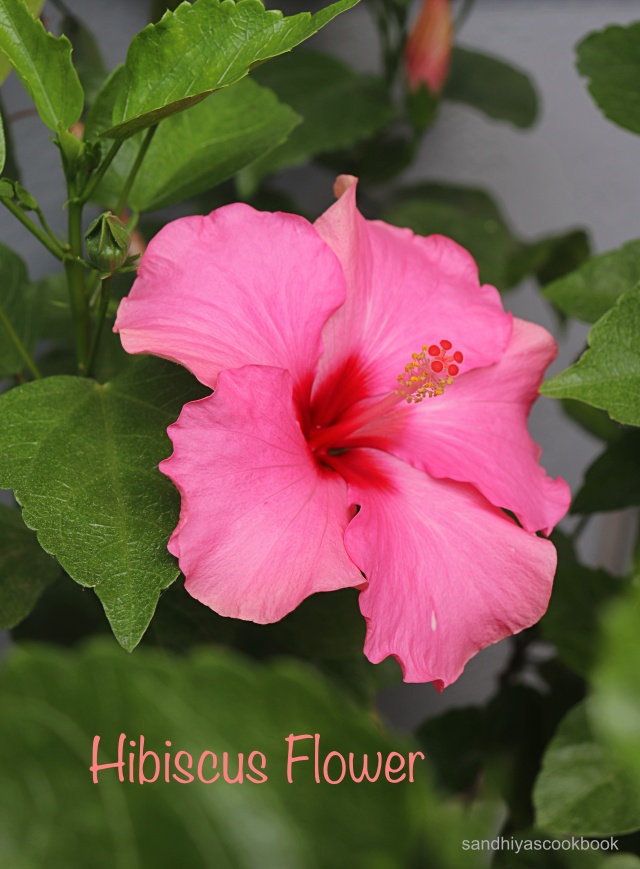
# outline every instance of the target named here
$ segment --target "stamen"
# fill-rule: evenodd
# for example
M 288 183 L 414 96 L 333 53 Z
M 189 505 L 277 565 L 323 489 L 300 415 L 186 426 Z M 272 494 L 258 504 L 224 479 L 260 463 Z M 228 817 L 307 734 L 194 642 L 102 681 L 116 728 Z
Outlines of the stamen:
M 404 397 L 407 403 L 419 403 L 426 397 L 432 397 L 442 395 L 446 386 L 451 385 L 455 376 L 459 374 L 459 366 L 463 361 L 463 354 L 459 351 L 452 352 L 452 342 L 443 339 L 439 344 L 424 345 L 420 353 L 412 353 L 412 360 L 406 365 L 403 373 L 398 376 L 398 387 L 396 394 Z

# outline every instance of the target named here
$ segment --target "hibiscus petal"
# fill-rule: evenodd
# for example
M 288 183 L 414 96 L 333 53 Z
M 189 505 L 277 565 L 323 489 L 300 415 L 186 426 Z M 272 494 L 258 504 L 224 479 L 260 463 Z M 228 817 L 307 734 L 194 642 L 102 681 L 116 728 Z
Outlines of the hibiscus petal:
M 389 455 L 371 450 L 363 450 L 393 485 L 383 490 L 359 486 L 355 479 L 349 481 L 349 498 L 362 507 L 346 530 L 345 543 L 349 555 L 365 573 L 370 584 L 360 596 L 361 610 L 367 621 L 366 656 L 376 664 L 391 654 L 398 659 L 406 682 L 434 681 L 439 689 L 451 683 L 461 674 L 466 662 L 479 650 L 535 623 L 544 613 L 548 604 L 556 562 L 555 547 L 548 541 L 525 531 L 501 511 L 489 504 L 473 487 L 447 481 L 439 481 Z M 343 453 L 346 464 L 350 453 Z
M 506 347 L 511 333 L 511 316 L 504 311 L 496 288 L 479 284 L 477 267 L 471 255 L 452 240 L 438 235 L 423 237 L 379 221 L 366 221 L 357 209 L 355 179 L 342 175 L 335 186 L 340 198 L 315 224 L 320 234 L 339 257 L 347 280 L 347 301 L 328 321 L 323 333 L 325 352 L 320 362 L 320 376 L 315 388 L 316 404 L 325 402 L 332 407 L 328 414 L 340 412 L 329 394 L 324 396 L 322 381 L 331 380 L 332 388 L 325 391 L 332 392 L 336 371 L 343 370 L 356 388 L 350 401 L 395 390 L 399 375 L 414 353 L 424 345 L 446 339 L 465 355 L 465 370 L 497 362 Z
M 322 348 L 321 331 L 328 317 L 343 303 L 347 289 L 339 262 L 311 224 L 296 215 L 261 213 L 241 203 L 220 208 L 207 216 L 187 217 L 170 223 L 152 239 L 143 257 L 137 278 L 128 297 L 120 303 L 115 328 L 129 353 L 153 353 L 187 366 L 204 384 L 214 388 L 219 371 L 252 363 L 287 368 L 291 373 L 297 386 L 304 383 L 308 390 Z
M 515 319 L 512 338 L 504 355 L 496 365 L 461 374 L 442 396 L 426 400 L 418 405 L 401 405 L 392 418 L 382 418 L 359 432 L 360 439 L 385 449 L 435 477 L 473 483 L 492 504 L 512 511 L 526 530 L 549 533 L 569 509 L 571 495 L 567 483 L 561 478 L 551 479 L 538 463 L 541 451 L 528 432 L 528 416 L 546 368 L 556 355 L 557 347 L 553 338 L 542 326 Z
M 190 594 L 220 614 L 266 624 L 281 619 L 310 594 L 362 584 L 362 575 L 346 554 L 343 538 L 349 518 L 346 483 L 338 474 L 316 463 L 301 432 L 292 401 L 292 378 L 285 370 L 258 366 L 220 372 L 215 394 L 185 406 L 178 421 L 169 430 L 175 453 L 161 464 L 161 470 L 175 483 L 182 495 L 181 519 L 169 547 L 178 557 Z

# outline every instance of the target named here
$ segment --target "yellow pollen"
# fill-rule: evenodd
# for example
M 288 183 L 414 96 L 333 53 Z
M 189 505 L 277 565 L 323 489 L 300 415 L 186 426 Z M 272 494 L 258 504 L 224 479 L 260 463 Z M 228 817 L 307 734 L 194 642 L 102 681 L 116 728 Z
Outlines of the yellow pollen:
M 454 378 L 459 372 L 459 365 L 463 360 L 463 354 L 459 351 L 453 351 L 451 341 L 443 340 L 437 345 L 424 345 L 420 353 L 412 353 L 411 360 L 405 367 L 404 371 L 398 377 L 398 388 L 395 392 L 404 397 L 407 403 L 419 403 L 426 397 L 441 396 L 444 392 L 445 388 L 453 383 Z

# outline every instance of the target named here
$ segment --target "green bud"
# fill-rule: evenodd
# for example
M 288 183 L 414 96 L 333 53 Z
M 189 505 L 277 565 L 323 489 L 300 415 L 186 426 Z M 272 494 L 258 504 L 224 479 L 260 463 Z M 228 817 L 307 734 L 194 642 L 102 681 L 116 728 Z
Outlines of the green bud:
M 85 240 L 89 262 L 101 273 L 111 273 L 125 263 L 130 242 L 130 234 L 123 222 L 110 212 L 105 212 L 92 222 L 85 235 Z
M 37 201 L 17 180 L 14 184 L 14 190 L 15 196 L 19 204 L 25 211 L 38 210 L 38 205 Z
M 83 165 L 85 154 L 85 143 L 70 132 L 59 125 L 58 132 L 58 138 L 53 140 L 54 144 L 59 147 L 62 157 L 63 166 L 65 171 L 65 175 L 69 178 L 75 178 L 80 171 Z
M 0 178 L 0 198 L 13 199 L 15 198 L 15 182 L 9 179 L 5 178 Z

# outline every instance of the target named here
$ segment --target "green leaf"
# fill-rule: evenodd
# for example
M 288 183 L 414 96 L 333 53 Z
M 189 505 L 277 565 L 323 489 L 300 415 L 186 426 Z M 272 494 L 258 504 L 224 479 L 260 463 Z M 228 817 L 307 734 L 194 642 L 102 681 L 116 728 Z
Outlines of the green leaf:
M 620 126 L 640 135 L 640 23 L 636 22 L 627 26 L 611 26 L 602 31 L 589 34 L 577 47 L 578 63 L 578 71 L 589 80 L 589 90 L 597 105 L 607 118 Z
M 606 410 L 613 419 L 629 425 L 640 425 L 640 287 L 621 296 L 616 305 L 607 312 L 592 328 L 589 334 L 589 348 L 577 363 L 542 385 L 541 392 L 549 397 L 577 399 Z
M 5 317 L 29 353 L 32 350 L 40 333 L 42 317 L 41 295 L 35 285 L 30 285 L 26 266 L 22 259 L 8 247 L 0 244 L 0 377 L 13 376 L 24 370 L 24 361 L 11 339 L 4 322 Z
M 593 675 L 594 693 L 590 701 L 589 710 L 591 719 L 600 737 L 612 750 L 620 762 L 627 767 L 637 786 L 640 787 L 640 683 L 638 677 L 638 662 L 640 658 L 640 633 L 637 628 L 640 621 L 640 589 L 637 579 L 625 597 L 607 612 L 603 621 L 603 635 L 598 666 Z
M 61 573 L 58 564 L 40 548 L 35 535 L 25 526 L 19 510 L 0 504 L 0 629 L 13 628 L 29 615 L 43 592 Z
M 26 5 L 20 0 L 0 0 L 0 51 L 5 54 L 34 103 L 42 121 L 55 133 L 59 125 L 69 129 L 80 117 L 83 106 L 83 94 L 82 87 L 71 61 L 71 44 L 65 36 L 58 38 L 45 31 L 42 22 L 35 20 Z
M 282 57 L 257 69 L 254 76 L 259 83 L 273 90 L 281 100 L 289 105 L 303 117 L 303 123 L 281 146 L 256 162 L 243 175 L 243 192 L 252 192 L 265 175 L 300 164 L 319 154 L 347 147 L 374 134 L 388 123 L 394 113 L 384 84 L 373 76 L 358 75 L 339 60 L 317 52 L 299 51 Z
M 292 784 L 287 783 L 287 736 L 320 733 L 320 775 L 328 751 L 353 752 L 356 771 L 366 752 L 370 763 L 396 750 L 407 757 L 412 745 L 386 734 L 366 711 L 356 708 L 311 668 L 286 659 L 267 668 L 210 647 L 180 658 L 142 649 L 130 658 L 104 639 L 76 652 L 40 647 L 12 650 L 0 673 L 0 764 L 3 786 L 0 790 L 0 862 L 4 866 L 34 866 L 58 869 L 168 866 L 211 869 L 403 869 L 411 865 L 419 827 L 445 828 L 458 844 L 457 862 L 437 863 L 443 869 L 462 866 L 459 842 L 463 829 L 476 831 L 454 807 L 440 807 L 424 780 L 425 762 L 416 759 L 414 783 L 384 781 L 356 784 L 347 778 L 337 787 L 314 781 L 313 739 L 295 742 L 294 754 L 312 757 L 292 764 Z M 94 736 L 99 736 L 97 762 L 116 762 L 119 734 L 126 734 L 125 755 L 138 752 L 143 734 L 145 751 L 159 755 L 159 779 L 141 786 L 129 783 L 126 765 L 122 784 L 115 769 L 99 770 L 97 787 L 90 771 Z M 215 752 L 220 779 L 208 785 L 197 780 L 198 761 L 204 752 Z M 184 779 L 174 761 L 179 750 L 193 756 L 191 771 L 196 780 L 181 786 L 171 775 Z M 266 759 L 263 784 L 249 768 L 250 752 L 261 752 Z M 203 757 L 202 777 L 214 776 L 211 754 Z M 223 774 L 236 779 L 242 754 L 243 786 L 226 783 Z M 142 769 L 152 779 L 155 764 L 150 754 Z M 335 756 L 327 769 L 337 779 L 340 763 Z M 169 755 L 169 784 L 165 784 L 164 753 Z M 262 771 L 259 755 L 253 756 L 254 769 Z M 178 758 L 187 772 L 188 757 Z
M 633 784 L 624 765 L 611 756 L 608 750 L 596 740 L 588 721 L 585 704 L 580 704 L 565 717 L 545 754 L 542 768 L 534 789 L 537 825 L 550 832 L 587 836 L 604 836 L 627 833 L 640 829 L 640 787 Z
M 617 510 L 640 505 L 640 432 L 630 430 L 608 447 L 587 470 L 583 485 L 573 500 L 571 513 L 590 514 L 613 510 Z
M 0 411 L 3 423 L 0 433 L 0 487 L 13 489 L 27 525 L 37 531 L 39 541 L 80 585 L 95 587 L 118 641 L 129 651 L 136 646 L 150 622 L 159 595 L 178 575 L 177 564 L 166 550 L 166 542 L 177 521 L 179 497 L 173 486 L 157 469 L 158 462 L 171 452 L 165 428 L 174 421 L 184 402 L 203 395 L 203 391 L 182 368 L 147 357 L 104 386 L 88 379 L 60 376 L 29 383 L 0 396 Z
M 543 295 L 567 315 L 593 324 L 610 309 L 621 295 L 634 288 L 640 281 L 640 241 L 632 241 L 616 250 L 592 257 L 576 271 L 546 287 L 543 291 Z
M 451 72 L 443 93 L 443 99 L 470 105 L 492 118 L 507 121 L 520 128 L 526 128 L 532 126 L 538 115 L 538 97 L 535 87 L 526 73 L 495 57 L 467 49 L 458 45 L 453 48 Z
M 189 111 L 173 116 L 162 123 L 156 132 L 130 194 L 129 205 L 142 212 L 153 210 L 182 201 L 218 185 L 282 142 L 301 120 L 290 107 L 279 102 L 276 95 L 247 78 L 195 106 Z M 139 133 L 125 141 L 111 167 L 92 197 L 96 201 L 107 206 L 114 207 L 137 155 L 144 133 Z M 103 97 L 99 97 L 88 117 L 87 136 L 92 135 L 99 126 Z
M 34 18 L 37 18 L 40 14 L 44 5 L 45 0 L 21 0 L 27 7 Z M 0 84 L 2 84 L 11 71 L 12 67 L 7 57 L 0 51 Z
M 541 630 L 544 639 L 554 644 L 561 659 L 578 674 L 588 677 L 596 661 L 600 614 L 604 605 L 623 591 L 626 586 L 623 581 L 600 569 L 593 569 L 577 563 L 566 564 L 559 560 L 549 607 L 541 622 Z
M 130 46 L 125 66 L 126 74 L 119 87 L 112 117 L 112 126 L 101 133 L 112 138 L 125 138 L 205 99 L 208 95 L 241 79 L 255 66 L 266 60 L 289 51 L 314 34 L 340 13 L 356 5 L 359 0 L 341 0 L 315 14 L 302 13 L 286 18 L 279 11 L 267 11 L 259 0 L 240 0 L 236 3 L 225 0 L 197 0 L 192 5 L 182 4 L 175 11 L 166 13 L 158 24 L 148 26 L 135 37 Z

